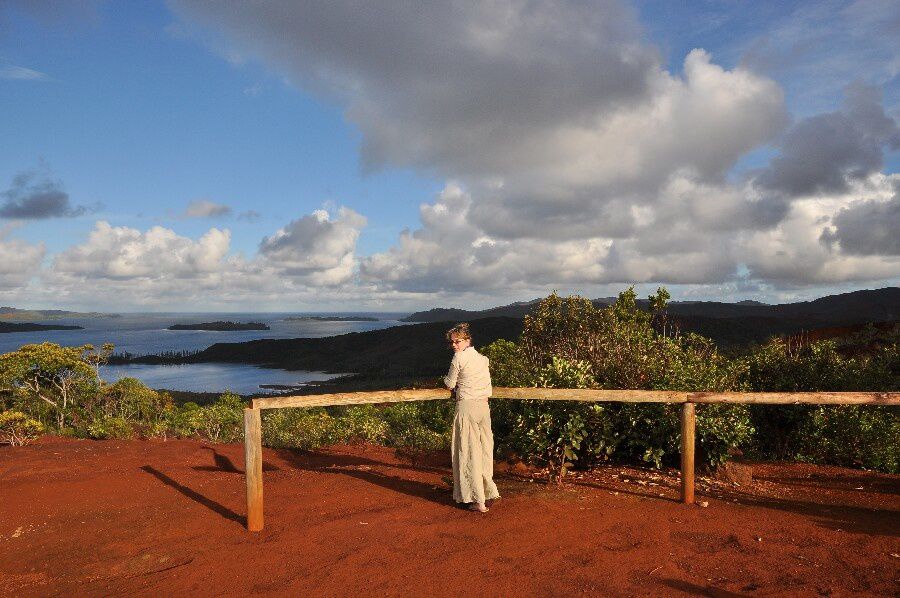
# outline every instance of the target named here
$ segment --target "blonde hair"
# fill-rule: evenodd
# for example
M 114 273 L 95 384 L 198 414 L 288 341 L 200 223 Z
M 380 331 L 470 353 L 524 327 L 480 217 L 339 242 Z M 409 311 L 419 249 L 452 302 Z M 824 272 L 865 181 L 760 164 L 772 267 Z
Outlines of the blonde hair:
M 452 342 L 453 338 L 454 337 L 471 340 L 470 328 L 468 323 L 459 323 L 446 332 L 446 338 L 448 342 Z

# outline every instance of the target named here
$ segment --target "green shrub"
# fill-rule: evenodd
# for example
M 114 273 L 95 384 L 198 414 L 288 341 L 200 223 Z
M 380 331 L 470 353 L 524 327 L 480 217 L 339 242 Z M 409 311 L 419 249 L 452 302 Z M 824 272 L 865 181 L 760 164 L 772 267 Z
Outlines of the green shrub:
M 522 454 L 529 456 L 532 460 L 547 466 L 560 483 L 574 461 L 578 460 L 582 442 L 588 434 L 588 430 L 602 412 L 601 405 L 558 402 L 525 401 L 511 411 L 512 420 L 509 444 Z M 591 364 L 585 361 L 571 361 L 554 355 L 550 362 L 540 369 L 535 376 L 539 387 L 576 388 L 589 388 L 595 383 L 591 370 Z
M 30 418 L 24 413 L 16 411 L 4 411 L 0 413 L 0 444 L 8 444 L 14 446 L 21 446 L 29 443 L 41 435 L 44 431 L 44 426 L 40 422 Z
M 389 429 L 387 423 L 381 418 L 379 409 L 372 405 L 363 405 L 349 408 L 343 415 L 334 422 L 336 429 L 340 430 L 340 435 L 345 442 L 369 442 L 379 444 L 384 443 L 387 438 Z
M 135 431 L 132 423 L 128 420 L 122 417 L 113 416 L 94 420 L 87 427 L 87 432 L 90 437 L 96 439 L 130 439 L 134 437 Z
M 428 403 L 418 404 L 409 402 L 393 404 L 382 407 L 382 415 L 388 427 L 386 442 L 390 446 L 409 449 L 413 451 L 422 451 L 449 448 L 451 439 L 451 426 L 449 419 L 442 421 L 436 416 L 436 412 L 429 409 Z
M 899 448 L 897 440 L 898 410 L 870 406 L 754 405 L 749 408 L 753 425 L 757 431 L 752 448 L 754 455 L 760 458 L 796 459 L 875 468 L 885 471 L 896 471 Z M 833 341 L 822 341 L 814 343 L 791 342 L 775 340 L 744 357 L 746 386 L 756 391 L 900 391 L 900 352 L 896 343 L 879 346 L 873 355 L 844 356 Z
M 501 387 L 530 387 L 535 386 L 534 376 L 526 364 L 525 357 L 519 345 L 507 340 L 499 339 L 479 350 L 482 354 L 488 357 L 491 377 L 493 385 Z
M 199 433 L 203 426 L 203 414 L 202 407 L 196 403 L 188 401 L 179 407 L 168 412 L 169 417 L 168 428 L 172 430 L 176 436 L 183 437 L 190 437 Z
M 175 407 L 168 407 L 160 413 L 156 420 L 146 425 L 143 431 L 144 435 L 148 438 L 161 438 L 165 441 L 170 434 L 177 436 L 171 424 L 174 418 Z
M 842 405 L 824 406 L 820 405 L 811 410 L 799 429 L 798 437 L 802 439 L 796 450 L 796 458 L 807 461 L 832 463 L 850 467 L 860 467 L 894 473 L 900 472 L 900 409 L 893 407 L 883 407 L 852 405 Z
M 267 446 L 279 448 L 290 448 L 311 449 L 339 442 L 343 440 L 332 417 L 327 414 L 324 409 L 296 408 L 267 410 L 263 415 L 262 427 L 263 435 Z
M 755 431 L 750 415 L 749 405 L 707 404 L 696 406 L 696 431 L 697 451 L 702 461 L 712 466 L 722 465 L 727 461 L 730 449 L 746 445 L 752 438 Z
M 209 439 L 215 442 L 232 442 L 243 437 L 243 412 L 245 404 L 239 395 L 229 392 L 225 392 L 214 403 L 200 408 L 198 422 L 200 431 Z
M 592 413 L 602 414 L 602 405 L 592 404 L 562 402 L 520 401 L 510 409 L 511 422 L 509 436 L 502 441 L 504 445 L 535 464 L 548 466 L 552 477 L 561 482 L 567 471 L 578 458 L 582 448 L 582 443 L 596 418 L 591 417 Z
M 96 416 L 108 418 L 117 417 L 134 422 L 155 423 L 173 403 L 171 397 L 166 393 L 151 389 L 138 379 L 125 377 L 110 385 L 105 386 L 99 394 L 96 403 L 91 405 Z
M 623 403 L 610 405 L 608 409 L 612 429 L 615 435 L 615 456 L 620 459 L 633 460 L 640 460 L 658 467 L 662 466 L 664 462 L 673 463 L 680 450 L 680 405 L 661 403 L 649 403 L 643 404 Z

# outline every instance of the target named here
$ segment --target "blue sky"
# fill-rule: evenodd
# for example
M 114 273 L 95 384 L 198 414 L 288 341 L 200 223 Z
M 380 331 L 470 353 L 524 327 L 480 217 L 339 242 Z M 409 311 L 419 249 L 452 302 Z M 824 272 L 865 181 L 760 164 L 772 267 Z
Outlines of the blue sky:
M 175 0 L 166 2 L 7 2 L 0 14 L 0 271 L 0 303 L 24 307 L 129 310 L 415 309 L 439 306 L 483 307 L 560 291 L 607 297 L 634 283 L 642 293 L 666 284 L 677 299 L 786 301 L 899 283 L 900 273 L 898 170 L 900 163 L 900 8 L 890 1 L 798 2 L 501 2 L 403 11 L 389 3 L 271 1 L 252 11 L 247 3 Z
M 17 10 L 3 38 L 5 64 L 27 64 L 46 77 L 31 81 L 4 80 L 2 88 L 2 104 L 13 107 L 14 118 L 3 119 L 3 138 L 18 140 L 1 148 L 2 181 L 7 182 L 19 171 L 36 168 L 43 159 L 75 203 L 90 205 L 101 203 L 104 208 L 83 218 L 82 238 L 97 217 L 139 228 L 160 223 L 186 235 L 201 235 L 210 222 L 172 219 L 192 200 L 204 199 L 260 212 L 259 220 L 232 227 L 234 250 L 254 252 L 261 238 L 279 225 L 331 201 L 347 205 L 371 215 L 363 251 L 384 250 L 395 238 L 398 225 L 415 225 L 417 202 L 440 189 L 440 184 L 399 169 L 362 177 L 357 156 L 360 135 L 344 122 L 340 107 L 321 102 L 285 83 L 283 79 L 254 63 L 235 67 L 200 44 L 174 32 L 172 13 L 161 3 L 112 2 L 97 5 L 93 12 L 61 22 L 36 18 Z M 72 222 L 43 220 L 22 231 L 23 237 L 46 242 L 50 252 L 62 251 L 78 238 Z

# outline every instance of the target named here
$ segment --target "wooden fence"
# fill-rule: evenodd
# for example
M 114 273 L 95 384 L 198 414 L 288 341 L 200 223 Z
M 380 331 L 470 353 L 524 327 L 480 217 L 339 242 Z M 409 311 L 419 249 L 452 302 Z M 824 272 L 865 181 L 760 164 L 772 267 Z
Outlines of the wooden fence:
M 900 405 L 900 393 L 880 392 L 805 392 L 783 393 L 700 392 L 527 388 L 495 388 L 492 397 L 500 399 L 527 399 L 564 401 L 645 403 L 660 402 L 681 404 L 681 500 L 687 504 L 694 503 L 695 405 L 715 403 L 744 404 L 811 404 Z M 441 389 L 425 389 L 344 393 L 254 399 L 244 413 L 246 478 L 247 494 L 247 526 L 249 531 L 261 531 L 264 525 L 263 503 L 261 409 L 373 404 L 450 399 L 449 391 Z

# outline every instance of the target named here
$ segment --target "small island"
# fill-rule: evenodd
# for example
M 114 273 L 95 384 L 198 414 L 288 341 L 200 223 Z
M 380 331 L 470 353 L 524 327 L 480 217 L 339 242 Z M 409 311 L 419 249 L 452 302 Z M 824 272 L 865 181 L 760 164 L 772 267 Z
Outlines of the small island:
M 237 331 L 260 330 L 270 330 L 270 327 L 266 324 L 254 322 L 246 323 L 240 323 L 228 321 L 218 321 L 214 322 L 193 324 L 174 324 L 166 329 L 175 331 L 188 330 L 217 331 Z
M 72 325 L 48 325 L 32 323 L 22 323 L 0 322 L 0 333 L 7 333 L 24 332 L 58 330 L 82 330 L 84 327 Z
M 348 316 L 344 317 L 340 316 L 297 316 L 284 318 L 285 321 L 308 321 L 331 322 L 372 322 L 379 321 L 378 318 L 361 316 Z

